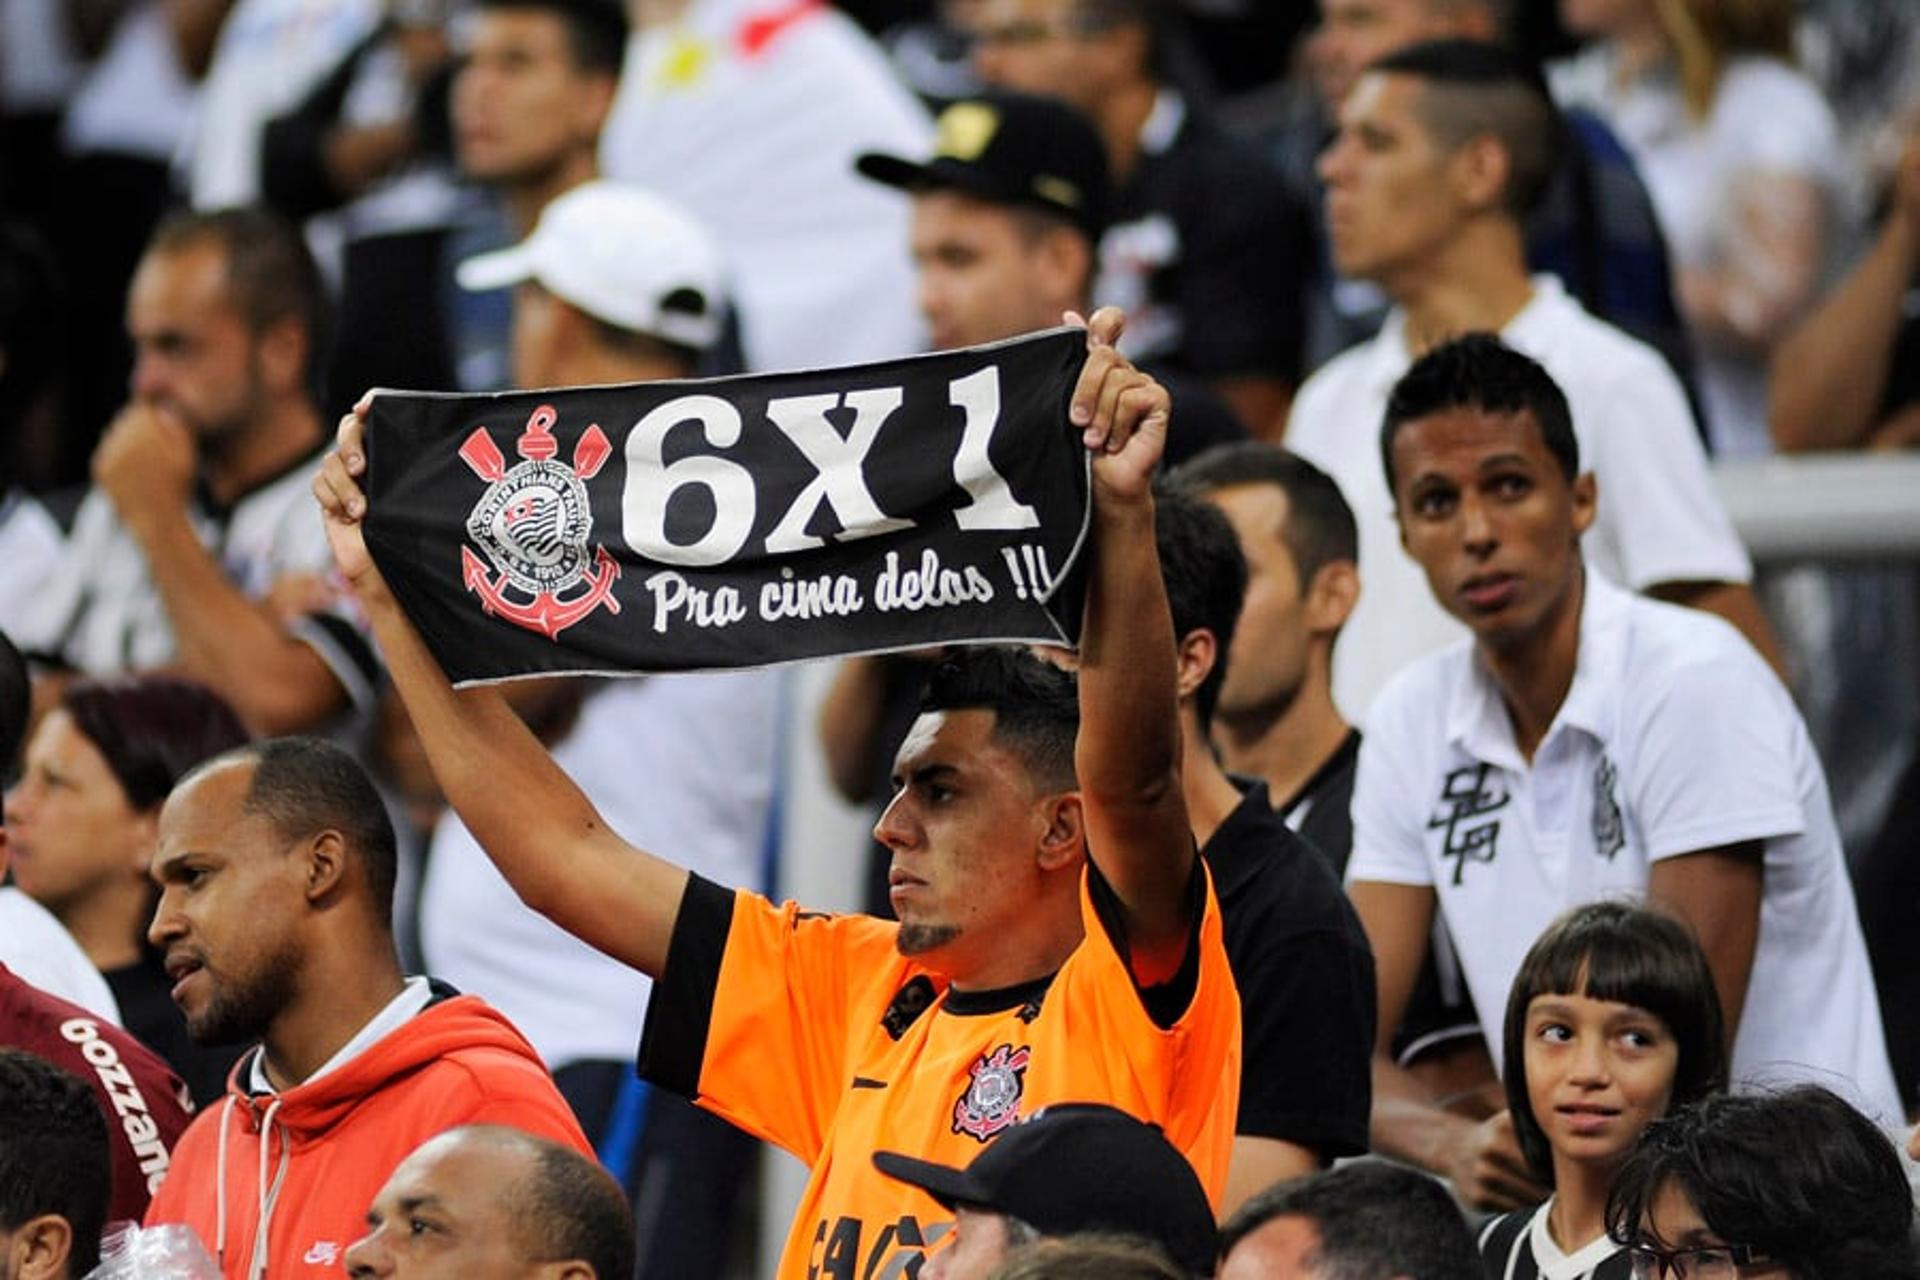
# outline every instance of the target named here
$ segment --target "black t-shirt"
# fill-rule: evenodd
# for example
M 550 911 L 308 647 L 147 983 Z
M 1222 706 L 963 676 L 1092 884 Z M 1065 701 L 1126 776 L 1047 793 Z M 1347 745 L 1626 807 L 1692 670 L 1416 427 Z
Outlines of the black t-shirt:
M 1222 913 L 1225 945 L 1242 1004 L 1243 1065 L 1237 1134 L 1290 1141 L 1327 1158 L 1361 1154 L 1367 1149 L 1371 1091 L 1370 1062 L 1377 1016 L 1374 968 L 1368 941 L 1340 886 L 1324 862 L 1270 807 L 1265 785 L 1256 783 L 1201 850 L 1213 874 Z
M 1158 362 L 1177 371 L 1208 379 L 1236 376 L 1275 377 L 1296 384 L 1302 375 L 1303 300 L 1312 269 L 1313 242 L 1307 212 L 1276 168 L 1255 145 L 1227 132 L 1173 94 L 1165 92 L 1143 132 L 1143 149 L 1132 172 L 1115 191 L 1109 228 L 1102 240 L 1097 300 L 1125 307 L 1129 314 L 1129 349 L 1139 361 Z
M 183 1014 L 171 996 L 171 987 L 160 956 L 149 954 L 136 964 L 103 973 L 119 1007 L 124 1029 L 166 1062 L 187 1086 L 196 1106 L 204 1108 L 223 1095 L 231 1067 L 244 1051 L 247 1045 L 201 1046 L 188 1035 Z
M 1351 803 L 1361 737 L 1358 729 L 1351 729 L 1336 750 L 1292 796 L 1274 806 L 1283 819 L 1302 834 L 1310 845 L 1325 857 L 1337 881 L 1343 877 L 1352 847 Z

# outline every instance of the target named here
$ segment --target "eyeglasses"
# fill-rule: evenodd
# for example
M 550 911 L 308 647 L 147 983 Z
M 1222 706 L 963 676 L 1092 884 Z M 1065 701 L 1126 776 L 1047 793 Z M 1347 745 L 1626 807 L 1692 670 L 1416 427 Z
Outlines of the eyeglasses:
M 1738 1280 L 1740 1267 L 1769 1264 L 1772 1258 L 1749 1246 L 1739 1245 L 1710 1246 L 1668 1251 L 1641 1244 L 1628 1249 L 1633 1280 Z
M 1027 46 L 1059 39 L 1086 38 L 1104 33 L 1116 24 L 1095 15 L 1077 14 L 1050 22 L 1043 19 L 1014 20 L 1000 25 L 974 27 L 968 34 L 974 44 Z

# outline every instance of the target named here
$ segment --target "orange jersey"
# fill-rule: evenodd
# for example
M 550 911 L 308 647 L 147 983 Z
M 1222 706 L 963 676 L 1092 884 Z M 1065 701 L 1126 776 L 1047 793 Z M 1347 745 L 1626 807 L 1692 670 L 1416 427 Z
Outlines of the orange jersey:
M 1211 881 L 1196 878 L 1197 941 L 1188 968 L 1192 997 L 1156 1023 L 1095 906 L 1091 876 L 1082 879 L 1083 941 L 1051 979 L 1000 992 L 952 992 L 943 978 L 896 952 L 896 924 L 867 917 L 822 915 L 693 879 L 681 910 L 664 979 L 654 990 L 641 1051 L 641 1073 L 811 1164 L 811 1175 L 781 1258 L 780 1276 L 860 1280 L 900 1276 L 951 1228 L 951 1214 L 925 1193 L 878 1173 L 870 1157 L 879 1149 L 962 1167 L 997 1133 L 1043 1106 L 1066 1101 L 1104 1102 L 1157 1125 L 1189 1157 L 1217 1205 L 1230 1153 L 1239 1084 L 1240 1018 Z

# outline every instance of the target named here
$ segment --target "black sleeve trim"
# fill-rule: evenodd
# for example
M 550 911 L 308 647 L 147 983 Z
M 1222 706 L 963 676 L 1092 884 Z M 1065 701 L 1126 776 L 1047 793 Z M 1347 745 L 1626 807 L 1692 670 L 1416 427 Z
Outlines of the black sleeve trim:
M 1196 850 L 1188 888 L 1189 908 L 1189 944 L 1178 971 L 1166 982 L 1145 988 L 1135 984 L 1145 1010 L 1156 1025 L 1165 1031 L 1178 1022 L 1191 1004 L 1197 989 L 1199 974 L 1200 936 L 1206 909 L 1206 879 L 1201 857 Z M 1121 904 L 1109 882 L 1090 859 L 1088 866 L 1089 890 L 1095 912 L 1116 952 L 1131 971 L 1130 947 L 1125 932 Z
M 691 873 L 671 938 L 665 970 L 654 983 L 637 1056 L 637 1073 L 649 1082 L 692 1099 L 697 1098 L 716 991 L 736 900 L 735 892 Z

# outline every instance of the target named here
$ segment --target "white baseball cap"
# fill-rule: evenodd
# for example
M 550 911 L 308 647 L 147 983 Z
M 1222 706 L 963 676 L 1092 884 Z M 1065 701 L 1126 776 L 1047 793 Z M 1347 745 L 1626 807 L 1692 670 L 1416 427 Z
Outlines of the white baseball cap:
M 609 325 L 698 349 L 709 347 L 721 336 L 725 289 L 721 252 L 710 234 L 687 213 L 654 194 L 631 184 L 601 180 L 582 184 L 549 202 L 530 236 L 519 245 L 469 258 L 457 266 L 456 279 L 467 290 L 484 291 L 535 281 L 561 299 Z

